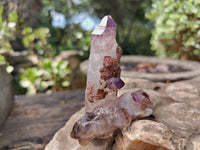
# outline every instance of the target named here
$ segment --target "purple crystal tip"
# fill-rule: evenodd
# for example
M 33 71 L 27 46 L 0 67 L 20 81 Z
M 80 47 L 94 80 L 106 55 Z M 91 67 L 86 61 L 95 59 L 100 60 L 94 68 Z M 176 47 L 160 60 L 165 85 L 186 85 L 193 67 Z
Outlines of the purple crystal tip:
M 124 86 L 125 83 L 119 78 L 118 77 L 116 78 L 111 78 L 106 81 L 106 85 L 109 89 L 113 90 L 120 89 Z
M 107 17 L 107 23 L 106 27 L 115 27 L 116 26 L 114 21 L 112 17 L 110 16 L 104 16 Z
M 114 30 L 116 26 L 114 21 L 112 17 L 110 16 L 107 16 L 103 17 L 103 18 L 100 23 L 94 30 L 92 33 L 92 35 L 99 35 L 103 34 L 106 28 L 114 28 Z M 104 28 L 101 28 L 102 27 Z
M 149 95 L 147 93 L 140 89 L 141 90 L 136 91 L 132 93 L 131 94 L 132 97 L 135 102 L 146 105 L 148 107 L 152 106 L 153 104 L 151 100 L 150 99 Z

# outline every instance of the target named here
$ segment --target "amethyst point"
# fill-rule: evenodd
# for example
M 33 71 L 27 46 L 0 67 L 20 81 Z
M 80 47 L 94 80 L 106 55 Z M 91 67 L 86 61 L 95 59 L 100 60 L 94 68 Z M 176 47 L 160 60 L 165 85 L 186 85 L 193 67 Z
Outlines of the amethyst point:
M 113 90 L 120 89 L 124 86 L 124 82 L 119 78 L 118 77 L 116 78 L 111 78 L 107 80 L 106 84 L 109 89 Z
M 141 89 L 132 93 L 131 94 L 132 97 L 135 102 L 148 106 L 152 106 L 153 104 L 150 99 L 148 94 L 142 90 Z
M 115 31 L 115 23 L 111 16 L 105 16 L 101 21 L 99 25 L 99 26 L 96 27 L 92 33 L 92 35 L 102 35 L 106 32 L 110 32 L 106 30 L 114 29 Z

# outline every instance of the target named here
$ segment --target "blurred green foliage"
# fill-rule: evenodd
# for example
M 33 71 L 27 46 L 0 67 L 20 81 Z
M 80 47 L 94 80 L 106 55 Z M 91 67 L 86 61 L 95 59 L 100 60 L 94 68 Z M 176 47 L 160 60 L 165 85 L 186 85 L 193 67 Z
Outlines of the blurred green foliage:
M 81 60 L 87 59 L 89 55 L 90 43 L 90 35 L 91 31 L 87 31 L 82 28 L 80 22 L 76 24 L 72 18 L 76 15 L 81 14 L 94 17 L 101 19 L 104 15 L 111 15 L 116 22 L 117 26 L 117 39 L 118 43 L 122 48 L 125 54 L 153 55 L 153 51 L 151 51 L 149 41 L 151 36 L 150 31 L 152 27 L 145 18 L 144 15 L 145 10 L 150 7 L 152 1 L 131 1 L 115 0 L 107 1 L 103 0 L 99 1 L 85 0 L 40 0 L 37 7 L 35 2 L 34 6 L 38 8 L 42 5 L 40 12 L 40 22 L 36 26 L 27 26 L 29 22 L 20 17 L 25 13 L 24 8 L 27 3 L 23 3 L 19 4 L 17 12 L 19 13 L 20 9 L 22 10 L 18 18 L 16 12 L 8 13 L 11 19 L 7 19 L 6 24 L 13 23 L 13 28 L 7 27 L 8 31 L 12 29 L 13 30 L 3 37 L 8 37 L 7 42 L 9 46 L 9 38 L 21 38 L 23 44 L 30 55 L 36 54 L 41 63 L 36 67 L 25 69 L 21 76 L 15 76 L 15 90 L 17 94 L 28 93 L 28 94 L 40 92 L 53 91 L 59 90 L 63 88 L 64 84 L 70 81 L 68 77 L 63 79 L 61 75 L 54 73 L 52 67 L 48 68 L 48 65 L 44 65 L 44 60 L 49 60 L 50 66 L 55 66 L 53 58 L 63 51 L 74 49 L 79 50 Z M 66 20 L 66 26 L 62 28 L 52 26 L 52 12 L 61 13 L 63 14 Z M 26 14 L 39 14 L 34 12 L 34 8 L 32 8 L 31 12 Z M 45 78 L 46 72 L 52 76 L 47 79 Z M 55 76 L 63 80 L 58 80 Z M 11 32 L 12 36 L 8 36 Z M 57 69 L 60 69 L 58 64 Z M 13 3 L 11 1 L 7 3 Z M 15 6 L 14 2 L 12 6 Z M 69 66 L 67 70 L 69 71 Z
M 34 16 L 40 20 L 37 24 L 32 25 L 28 25 L 30 20 L 25 21 L 20 17 L 29 10 L 24 9 L 28 3 L 18 0 L 19 3 L 17 12 L 9 12 L 6 16 L 4 13 L 8 10 L 5 4 L 0 6 L 0 49 L 10 50 L 12 49 L 11 40 L 20 39 L 23 45 L 28 51 L 30 55 L 35 54 L 38 58 L 40 63 L 35 67 L 25 69 L 22 75 L 15 76 L 15 85 L 16 93 L 20 94 L 25 93 L 31 94 L 39 92 L 47 92 L 65 89 L 70 85 L 71 75 L 72 73 L 66 61 L 55 61 L 54 57 L 58 55 L 63 51 L 72 49 L 79 50 L 81 60 L 87 59 L 89 55 L 90 43 L 90 35 L 91 31 L 87 31 L 81 27 L 81 22 L 78 23 L 73 20 L 75 16 L 81 14 L 84 16 L 89 16 L 100 19 L 106 15 L 111 15 L 115 21 L 117 26 L 117 44 L 123 48 L 123 54 L 144 55 L 154 55 L 155 53 L 159 56 L 172 57 L 177 58 L 196 59 L 200 60 L 200 2 L 193 0 L 151 0 L 147 1 L 113 0 L 102 0 L 98 1 L 88 0 L 42 0 L 38 1 L 38 7 L 35 1 L 34 5 L 37 9 L 32 8 L 29 14 L 41 15 L 39 16 Z M 53 17 L 53 13 L 62 14 L 66 20 L 64 27 L 53 27 L 52 23 Z M 34 10 L 40 10 L 40 13 L 34 13 Z M 6 60 L 0 56 L 0 62 Z M 150 40 L 151 38 L 152 51 L 150 47 Z M 7 1 L 7 3 L 11 3 L 15 1 Z M 145 13 L 146 11 L 146 16 L 149 20 L 145 19 Z M 16 13 L 21 11 L 20 16 Z M 13 6 L 17 3 L 13 3 L 13 5 L 7 5 L 9 6 Z
M 23 40 L 22 38 L 23 42 L 24 45 L 31 54 L 35 54 L 41 56 L 52 57 L 52 54 L 53 52 L 51 44 L 48 41 L 48 37 L 50 36 L 49 29 L 45 27 L 41 27 L 34 29 L 33 29 L 30 27 L 26 27 L 22 30 Z
M 2 6 L 0 6 L 0 50 L 5 50 L 10 51 L 12 50 L 11 46 L 9 42 L 13 37 L 14 35 L 15 30 L 16 32 L 16 26 L 17 20 L 18 18 L 16 13 L 14 12 L 13 12 L 8 15 L 8 19 L 7 20 L 3 19 L 3 13 L 4 7 Z
M 3 55 L 0 55 L 0 63 L 3 63 L 7 65 L 6 70 L 8 73 L 11 73 L 13 70 L 14 69 L 13 66 L 12 66 L 8 63 Z
M 2 63 L 6 62 L 5 57 L 1 55 L 0 56 L 0 63 Z
M 35 67 L 28 68 L 24 70 L 21 75 L 14 74 L 14 83 L 15 94 L 35 94 L 41 92 L 46 92 L 48 93 L 61 90 L 68 89 L 70 85 L 71 75 L 71 70 L 68 65 L 68 61 L 57 61 L 52 58 L 59 54 L 56 48 L 52 46 L 50 29 L 54 28 L 45 27 L 44 24 L 34 28 L 28 27 L 24 27 L 21 23 L 24 21 L 19 20 L 18 16 L 16 12 L 11 12 L 8 16 L 8 18 L 3 20 L 3 14 L 4 8 L 2 5 L 0 8 L 0 27 L 1 41 L 4 44 L 0 44 L 0 48 L 4 50 L 11 50 L 10 40 L 15 38 L 16 35 L 19 34 L 21 35 L 23 43 L 30 55 L 35 54 L 37 55 L 40 63 Z M 13 67 L 8 64 L 7 69 L 8 73 L 13 71 Z M 79 32 L 74 32 L 75 36 L 80 39 L 82 36 Z M 5 57 L 0 55 L 0 62 L 6 62 Z M 72 45 L 69 39 L 68 41 L 68 45 Z M 88 42 L 88 38 L 86 38 L 85 42 Z M 64 50 L 62 45 L 60 49 Z M 18 26 L 22 25 L 22 27 Z M 18 29 L 18 31 L 15 30 Z M 64 42 L 64 37 L 63 40 Z
M 71 75 L 71 71 L 68 65 L 68 62 L 66 61 L 58 61 L 46 58 L 44 59 L 42 59 L 40 64 L 36 67 L 29 68 L 27 69 L 21 74 L 19 83 L 21 87 L 25 89 L 26 94 L 30 95 L 31 94 L 35 94 L 39 92 L 45 92 L 49 93 L 55 91 L 67 89 L 70 85 Z
M 90 3 L 82 1 L 79 5 L 74 3 L 70 0 L 42 0 L 43 7 L 41 11 L 41 24 L 44 26 L 49 28 L 49 31 L 51 36 L 48 38 L 49 42 L 53 48 L 54 52 L 53 50 L 54 55 L 58 55 L 61 52 L 67 50 L 73 50 L 71 49 L 79 50 L 81 60 L 87 59 L 89 55 L 90 36 L 90 32 L 82 29 L 78 23 L 75 24 L 72 20 L 72 17 L 76 14 L 86 11 Z M 62 13 L 65 17 L 67 21 L 67 24 L 65 28 L 57 28 L 53 27 L 51 23 L 52 19 L 51 15 L 52 11 L 59 12 L 57 13 Z
M 200 1 L 196 0 L 153 0 L 152 9 L 146 13 L 147 18 L 155 22 L 155 27 L 152 33 L 152 37 L 151 42 L 152 48 L 158 56 L 168 57 L 181 58 L 187 59 L 200 60 Z
M 145 20 L 144 14 L 145 10 L 151 6 L 151 1 L 133 1 L 113 0 L 109 1 L 103 0 L 99 1 L 85 0 L 45 0 L 41 0 L 42 6 L 40 20 L 40 24 L 34 29 L 27 27 L 24 29 L 22 29 L 22 36 L 25 47 L 36 53 L 40 55 L 47 55 L 51 54 L 52 57 L 58 55 L 61 51 L 73 49 L 76 49 L 80 51 L 80 55 L 82 60 L 87 59 L 89 55 L 90 35 L 91 31 L 87 31 L 81 28 L 80 23 L 75 23 L 72 19 L 75 15 L 79 14 L 83 14 L 86 16 L 94 16 L 100 19 L 106 15 L 111 15 L 116 22 L 117 26 L 117 41 L 124 51 L 124 54 L 133 54 L 148 55 L 152 55 L 155 53 L 150 50 L 150 45 L 149 43 L 151 35 L 150 31 L 152 27 L 146 19 Z M 57 28 L 52 26 L 52 11 L 58 13 L 62 13 L 65 17 L 67 21 L 66 27 L 62 28 Z M 41 32 L 45 32 L 43 37 L 38 37 L 37 29 Z M 22 25 L 24 21 L 20 21 Z
M 70 0 L 59 0 L 55 1 L 51 0 L 42 0 L 43 6 L 41 13 L 42 18 L 41 22 L 50 29 L 51 36 L 49 40 L 51 44 L 56 51 L 56 55 L 61 51 L 68 49 L 76 49 L 80 51 L 82 61 L 87 58 L 88 58 L 89 54 L 90 36 L 90 32 L 83 30 L 80 26 L 80 24 L 76 24 L 71 20 L 74 15 L 82 13 L 86 16 L 92 16 L 96 17 L 100 19 L 107 15 L 111 15 L 116 22 L 117 26 L 117 43 L 121 46 L 123 50 L 123 54 L 146 55 L 154 55 L 154 53 L 150 48 L 150 42 L 152 25 L 149 22 L 145 17 L 145 12 L 151 5 L 151 1 L 136 1 L 112 0 L 109 1 L 105 0 L 97 1 L 87 0 L 80 0 L 78 4 Z M 56 12 L 60 12 L 64 14 L 68 21 L 67 26 L 63 29 L 58 28 L 54 28 L 50 25 L 51 21 L 51 10 L 55 10 Z

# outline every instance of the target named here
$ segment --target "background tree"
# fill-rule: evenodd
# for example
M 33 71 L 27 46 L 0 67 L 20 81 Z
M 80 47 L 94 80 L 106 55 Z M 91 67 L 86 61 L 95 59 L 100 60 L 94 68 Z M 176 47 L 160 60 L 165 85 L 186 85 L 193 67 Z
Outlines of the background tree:
M 40 0 L 6 0 L 8 1 L 4 1 L 4 18 L 8 18 L 9 14 L 13 12 L 17 13 L 18 19 L 16 26 L 16 30 L 14 34 L 14 36 L 10 41 L 10 43 L 14 51 L 21 51 L 25 49 L 25 48 L 22 42 L 23 34 L 22 36 L 22 31 L 24 27 L 29 27 L 34 28 L 38 26 L 40 17 L 40 11 L 42 7 Z
M 6 7 L 7 14 L 14 11 L 17 13 L 20 20 L 21 21 L 23 21 L 20 23 L 24 25 L 22 26 L 28 26 L 34 28 L 32 27 L 37 27 L 40 22 L 39 23 L 40 17 L 40 11 L 42 7 L 42 4 L 40 0 L 8 0 L 6 1 L 7 9 Z
M 152 48 L 156 53 L 159 56 L 179 58 L 186 59 L 200 60 L 200 5 L 200 1 L 194 0 L 154 0 L 152 5 L 152 9 L 145 14 L 150 20 L 155 22 L 155 27 L 152 33 L 152 37 L 151 42 Z
M 70 69 L 67 65 L 68 63 L 64 61 L 57 61 L 53 59 L 63 51 L 70 50 L 78 50 L 80 55 L 81 60 L 87 59 L 89 54 L 90 38 L 91 31 L 93 27 L 97 26 L 103 16 L 107 15 L 111 15 L 117 23 L 117 41 L 124 51 L 124 54 L 130 54 L 151 55 L 154 53 L 150 50 L 150 46 L 149 42 L 151 34 L 151 25 L 144 17 L 145 9 L 151 6 L 151 1 L 129 0 L 112 0 L 108 1 L 104 0 L 99 1 L 85 0 L 10 0 L 4 1 L 0 0 L 4 6 L 0 8 L 0 9 L 5 11 L 0 11 L 0 15 L 4 13 L 0 20 L 0 30 L 5 30 L 5 29 L 2 25 L 6 24 L 6 31 L 10 31 L 2 38 L 6 37 L 6 41 L 10 42 L 14 51 L 19 50 L 25 50 L 28 52 L 28 56 L 32 56 L 34 54 L 39 63 L 32 67 L 20 69 L 19 75 L 14 74 L 16 88 L 16 93 L 21 94 L 26 93 L 30 93 L 54 91 L 62 89 L 67 89 L 70 85 L 70 80 L 71 76 Z M 13 39 L 18 44 L 17 49 L 12 42 Z M 87 22 L 86 26 L 91 28 L 84 28 L 83 22 Z M 9 24 L 14 26 L 11 31 Z M 11 21 L 9 16 L 13 16 Z M 10 48 L 9 43 L 7 47 Z M 68 78 L 65 77 L 67 73 Z
M 61 52 L 61 51 L 74 49 L 79 50 L 81 55 L 81 59 L 85 59 L 88 58 L 89 52 L 88 53 L 89 48 L 90 38 L 90 32 L 84 30 L 80 27 L 80 23 L 74 23 L 74 16 L 81 13 L 86 12 L 87 9 L 88 11 L 89 3 L 86 1 L 82 1 L 82 0 L 78 3 L 76 3 L 71 0 L 41 0 L 43 7 L 41 13 L 41 24 L 44 26 L 49 28 L 50 30 L 51 37 L 49 37 L 49 41 L 53 47 L 55 56 Z M 53 27 L 52 25 L 52 21 L 53 17 L 52 14 L 53 12 L 63 14 L 66 20 L 66 23 L 64 27 L 60 28 L 61 27 Z

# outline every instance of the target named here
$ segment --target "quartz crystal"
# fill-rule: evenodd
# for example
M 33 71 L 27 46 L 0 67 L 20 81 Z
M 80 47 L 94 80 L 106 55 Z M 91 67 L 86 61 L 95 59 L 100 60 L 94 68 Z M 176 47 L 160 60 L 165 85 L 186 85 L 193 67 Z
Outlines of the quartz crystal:
M 111 16 L 105 16 L 101 21 L 100 23 L 95 29 L 92 33 L 91 38 L 91 46 L 89 60 L 87 78 L 87 84 L 85 102 L 86 108 L 86 112 L 92 112 L 95 108 L 112 99 L 115 99 L 117 95 L 117 89 L 109 89 L 106 85 L 106 81 L 113 77 L 115 78 L 120 76 L 121 69 L 120 68 L 119 63 L 122 52 L 121 48 L 117 46 L 116 39 L 115 41 L 116 32 L 116 28 L 115 23 Z
M 132 120 L 134 120 L 148 116 L 152 114 L 152 110 L 150 106 L 151 105 L 141 104 L 141 103 L 134 100 L 131 94 L 132 93 L 124 93 L 119 97 L 106 103 L 100 107 L 98 107 L 91 113 L 87 113 L 81 118 L 76 122 L 71 133 L 71 137 L 78 139 L 80 144 L 85 145 L 89 143 L 92 139 L 97 138 L 103 138 L 111 136 L 113 132 L 117 129 L 122 129 L 127 127 L 131 124 Z M 149 101 L 149 97 L 145 95 L 147 95 L 144 91 L 140 90 L 135 92 L 138 94 L 138 99 L 142 99 L 144 101 Z M 144 95 L 141 94 L 145 93 Z
M 105 16 L 102 20 L 98 27 L 92 32 L 91 39 L 91 47 L 88 67 L 87 80 L 87 84 L 85 101 L 86 111 L 85 115 L 81 118 L 75 123 L 71 132 L 71 137 L 79 140 L 80 145 L 86 145 L 95 138 L 103 138 L 111 136 L 113 132 L 117 129 L 121 130 L 127 127 L 131 124 L 132 120 L 139 118 L 148 116 L 152 114 L 152 108 L 151 110 L 152 103 L 148 94 L 141 90 L 135 91 L 131 93 L 125 93 L 118 97 L 117 96 L 117 90 L 124 86 L 124 82 L 120 78 L 121 69 L 119 64 L 122 51 L 120 47 L 118 47 L 115 38 L 115 24 L 111 16 Z
M 106 81 L 106 85 L 109 89 L 113 90 L 116 90 L 122 88 L 124 86 L 124 82 L 119 78 L 110 78 L 110 79 Z

